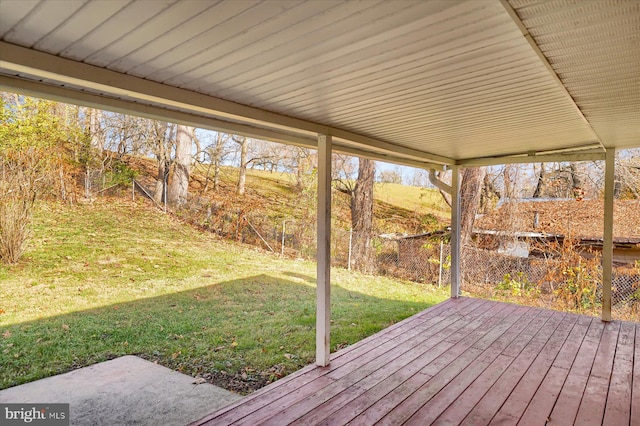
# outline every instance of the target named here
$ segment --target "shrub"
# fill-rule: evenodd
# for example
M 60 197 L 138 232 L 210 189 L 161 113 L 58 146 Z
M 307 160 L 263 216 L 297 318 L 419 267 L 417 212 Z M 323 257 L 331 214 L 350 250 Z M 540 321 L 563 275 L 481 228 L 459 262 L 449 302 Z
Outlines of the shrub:
M 51 188 L 54 174 L 60 164 L 61 157 L 58 153 L 64 133 L 53 107 L 53 102 L 14 97 L 11 102 L 3 97 L 0 115 L 0 196 L 0 261 L 4 263 L 16 263 L 21 256 L 27 239 L 32 210 L 36 200 L 45 190 Z

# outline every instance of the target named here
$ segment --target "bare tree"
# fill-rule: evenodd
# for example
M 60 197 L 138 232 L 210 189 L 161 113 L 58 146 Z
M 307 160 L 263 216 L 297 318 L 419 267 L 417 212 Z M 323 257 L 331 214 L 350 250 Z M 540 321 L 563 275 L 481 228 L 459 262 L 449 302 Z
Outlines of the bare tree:
M 616 163 L 616 194 L 619 198 L 638 199 L 640 198 L 640 149 L 629 150 L 624 157 L 618 159 Z
M 203 150 L 204 156 L 204 161 L 208 162 L 206 173 L 206 181 L 202 192 L 206 193 L 209 183 L 211 173 L 213 176 L 213 188 L 214 192 L 218 191 L 220 182 L 221 165 L 225 157 L 230 153 L 228 143 L 230 139 L 230 135 L 220 132 L 215 132 L 214 136 L 208 138 L 208 143 Z
M 411 179 L 411 186 L 422 187 L 427 187 L 431 184 L 429 184 L 428 172 L 425 170 L 419 169 L 415 169 L 413 172 Z
M 480 203 L 480 209 L 484 214 L 488 213 L 494 207 L 497 202 L 501 197 L 501 192 L 497 189 L 495 179 L 496 181 L 496 176 L 491 174 L 487 172 L 484 176 L 483 181 L 481 192 Z
M 378 182 L 385 183 L 402 184 L 402 176 L 398 169 L 394 170 L 386 170 L 381 172 L 377 178 Z
M 550 172 L 543 162 L 537 177 L 536 187 L 533 193 L 534 198 L 544 197 L 557 198 L 571 198 L 582 199 L 585 194 L 584 183 L 582 177 L 588 175 L 584 170 L 584 166 L 574 162 L 568 163 L 557 163 L 551 166 Z
M 249 151 L 247 163 L 250 164 L 252 169 L 258 168 L 267 171 L 273 172 L 277 170 L 283 154 L 286 150 L 286 146 L 283 144 L 261 140 L 253 139 L 249 147 Z
M 178 125 L 176 132 L 176 142 L 175 159 L 173 163 L 173 171 L 168 191 L 168 198 L 169 202 L 177 207 L 181 207 L 186 203 L 188 194 L 191 160 L 191 154 L 193 143 L 194 128 L 188 126 Z
M 237 194 L 242 196 L 245 192 L 246 182 L 246 173 L 248 167 L 254 168 L 258 166 L 264 170 L 276 171 L 280 160 L 280 154 L 284 148 L 283 145 L 267 141 L 250 139 L 243 136 L 233 136 L 232 140 L 238 145 L 240 157 L 239 166 L 239 174 L 237 186 Z
M 303 191 L 308 185 L 309 178 L 311 169 L 316 165 L 317 159 L 314 151 L 307 148 L 295 146 L 291 146 L 289 150 L 290 154 L 283 156 L 285 169 L 294 171 L 296 180 L 295 187 L 297 191 Z
M 332 154 L 332 179 L 338 183 L 338 189 L 342 192 L 349 193 L 353 191 L 355 182 L 356 174 L 358 170 L 358 167 L 354 161 L 354 157 L 342 154 Z

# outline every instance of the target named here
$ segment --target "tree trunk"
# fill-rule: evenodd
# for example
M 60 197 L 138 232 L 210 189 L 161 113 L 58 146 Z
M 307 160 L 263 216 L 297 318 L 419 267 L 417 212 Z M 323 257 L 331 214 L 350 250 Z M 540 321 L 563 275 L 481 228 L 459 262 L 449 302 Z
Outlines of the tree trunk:
M 172 177 L 170 181 L 168 197 L 169 202 L 177 207 L 183 206 L 187 200 L 191 159 L 191 153 L 194 128 L 186 126 L 178 125 L 176 136 L 176 152 Z
M 240 159 L 239 176 L 237 186 L 237 191 L 236 191 L 238 195 L 244 195 L 245 191 L 246 181 L 247 161 L 248 149 L 248 141 L 246 137 L 241 137 L 233 140 L 240 145 Z
M 157 177 L 153 199 L 159 206 L 164 200 L 164 190 L 168 165 L 164 159 L 158 158 L 158 166 Z
M 91 148 L 97 151 L 99 156 L 101 156 L 105 148 L 104 134 L 101 127 L 102 117 L 102 111 L 97 109 L 88 109 L 89 119 L 90 144 Z
M 482 188 L 481 193 L 480 210 L 485 214 L 489 214 L 495 204 L 495 202 L 501 198 L 501 194 L 497 189 L 490 178 L 489 174 L 485 173 L 483 180 Z
M 296 147 L 294 148 L 296 175 L 296 190 L 300 192 L 305 188 L 305 179 L 304 179 L 307 169 L 307 158 L 309 154 L 305 148 Z
M 214 169 L 213 174 L 214 172 L 213 181 L 213 189 L 215 193 L 219 190 L 220 178 L 220 160 L 221 159 L 217 158 L 214 161 Z
M 569 168 L 571 175 L 571 196 L 578 200 L 582 200 L 584 197 L 584 190 L 582 187 L 582 182 L 579 176 L 577 167 L 576 163 L 570 163 Z
M 544 191 L 545 179 L 545 163 L 541 163 L 540 166 L 540 170 L 537 181 L 536 187 L 533 194 L 533 198 L 541 198 Z
M 461 182 L 460 196 L 461 200 L 461 239 L 462 245 L 470 243 L 475 219 L 480 203 L 481 188 L 485 172 L 485 168 L 466 168 L 463 172 Z
M 514 192 L 515 194 L 514 188 L 515 184 L 512 181 L 512 169 L 513 169 L 512 165 L 505 165 L 503 171 L 503 175 L 505 194 L 505 198 L 510 199 L 514 198 Z
M 373 272 L 374 266 L 371 241 L 373 225 L 373 190 L 375 170 L 375 165 L 374 161 L 368 159 L 360 158 L 357 181 L 353 193 L 351 201 L 351 215 L 353 232 L 352 247 L 352 259 L 355 269 L 359 270 L 365 273 L 369 273 Z

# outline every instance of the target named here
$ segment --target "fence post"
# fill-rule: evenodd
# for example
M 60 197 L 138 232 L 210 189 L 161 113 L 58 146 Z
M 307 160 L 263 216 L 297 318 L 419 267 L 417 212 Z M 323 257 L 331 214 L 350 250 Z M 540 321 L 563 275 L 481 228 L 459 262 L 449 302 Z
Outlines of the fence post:
M 283 219 L 282 231 L 281 246 L 281 256 L 284 256 L 285 238 L 285 236 L 286 226 L 285 228 L 286 219 Z
M 352 228 L 350 228 L 349 237 L 348 257 L 348 270 L 351 270 L 351 263 L 352 245 Z
M 136 180 L 132 179 L 132 201 L 135 201 L 135 181 Z
M 163 189 L 164 195 L 164 213 L 168 212 L 167 211 L 167 186 L 168 176 L 165 172 Z
M 442 282 L 443 262 L 443 242 L 441 239 L 440 244 L 439 262 L 438 287 L 439 288 L 441 288 Z

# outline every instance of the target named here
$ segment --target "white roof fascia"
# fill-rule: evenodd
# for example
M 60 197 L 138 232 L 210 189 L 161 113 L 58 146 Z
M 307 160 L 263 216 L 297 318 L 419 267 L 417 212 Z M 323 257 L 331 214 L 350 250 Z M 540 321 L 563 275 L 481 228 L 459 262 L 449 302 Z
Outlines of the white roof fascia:
M 267 128 L 172 110 L 155 106 L 129 102 L 123 100 L 70 89 L 2 75 L 0 79 L 0 90 L 51 99 L 57 101 L 69 103 L 126 114 L 134 114 L 146 118 L 163 121 L 169 121 L 205 129 L 224 132 L 314 149 L 317 149 L 317 137 L 297 134 L 278 129 Z M 334 152 L 363 157 L 381 161 L 423 169 L 446 170 L 446 166 L 439 164 L 408 159 L 387 154 L 378 153 L 348 146 L 339 143 L 332 146 Z

